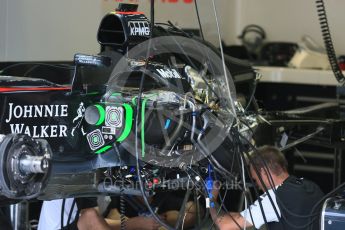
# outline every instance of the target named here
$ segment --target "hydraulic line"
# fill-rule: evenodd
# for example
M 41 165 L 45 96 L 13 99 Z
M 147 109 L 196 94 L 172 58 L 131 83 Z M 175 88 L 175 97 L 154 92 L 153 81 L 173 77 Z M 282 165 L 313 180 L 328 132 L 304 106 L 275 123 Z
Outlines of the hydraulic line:
M 124 191 L 124 179 L 122 179 L 120 187 L 120 215 L 121 225 L 120 229 L 123 230 L 127 229 L 126 228 L 126 223 L 125 208 L 126 204 L 125 206 Z
M 146 107 L 147 99 L 144 99 L 142 103 L 141 112 L 141 144 L 142 158 L 146 157 L 145 156 L 145 111 Z

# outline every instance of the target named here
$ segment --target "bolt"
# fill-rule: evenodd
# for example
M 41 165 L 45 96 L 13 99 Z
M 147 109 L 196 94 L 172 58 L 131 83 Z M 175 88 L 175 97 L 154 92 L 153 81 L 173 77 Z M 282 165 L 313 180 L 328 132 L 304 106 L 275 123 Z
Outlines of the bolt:
M 49 163 L 47 159 L 44 158 L 42 161 L 42 169 L 44 170 L 48 168 L 49 167 Z

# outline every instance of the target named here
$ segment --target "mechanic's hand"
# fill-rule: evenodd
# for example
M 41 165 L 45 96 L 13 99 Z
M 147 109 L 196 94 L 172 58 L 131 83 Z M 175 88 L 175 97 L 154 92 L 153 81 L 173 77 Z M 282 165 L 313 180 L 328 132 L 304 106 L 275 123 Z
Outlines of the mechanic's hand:
M 153 217 L 149 217 L 137 216 L 139 217 L 134 217 L 127 221 L 127 224 L 132 225 L 132 224 L 134 225 L 133 228 L 128 228 L 130 229 L 134 229 L 151 230 L 158 230 L 161 225 L 158 223 L 156 221 Z

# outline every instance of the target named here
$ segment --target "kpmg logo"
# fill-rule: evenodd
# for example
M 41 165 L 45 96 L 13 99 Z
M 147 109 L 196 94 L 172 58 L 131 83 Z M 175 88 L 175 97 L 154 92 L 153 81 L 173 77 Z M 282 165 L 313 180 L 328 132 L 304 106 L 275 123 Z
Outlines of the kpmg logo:
M 128 26 L 130 29 L 130 36 L 150 36 L 150 26 L 148 21 L 130 21 L 128 22 Z

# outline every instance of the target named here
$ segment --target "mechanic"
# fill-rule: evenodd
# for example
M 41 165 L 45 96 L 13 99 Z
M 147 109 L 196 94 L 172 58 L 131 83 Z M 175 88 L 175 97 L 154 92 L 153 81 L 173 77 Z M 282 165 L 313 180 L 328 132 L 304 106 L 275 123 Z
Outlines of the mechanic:
M 39 220 L 38 226 L 38 230 L 47 230 L 45 229 L 55 230 L 62 229 L 61 225 L 63 225 L 66 229 L 68 225 L 74 221 L 78 211 L 77 209 L 77 205 L 73 204 L 75 199 L 73 198 L 68 198 L 63 201 L 63 199 L 59 199 L 48 201 L 44 201 L 42 205 Z M 63 216 L 63 220 L 61 220 L 61 215 Z
M 9 213 L 9 206 L 4 206 L 6 207 L 0 207 L 0 225 L 2 230 L 11 230 L 13 229 L 11 225 L 11 219 Z
M 91 208 L 82 210 L 78 222 L 78 229 L 81 230 L 95 229 L 100 230 L 121 229 L 120 198 L 117 197 L 112 199 L 110 206 L 111 208 L 104 219 L 100 214 L 97 209 Z M 147 230 L 164 229 L 160 224 L 156 222 L 147 209 L 145 205 L 142 197 L 134 196 L 124 196 L 125 206 L 125 230 L 138 229 Z M 178 218 L 180 208 L 183 202 L 183 197 L 179 196 L 172 192 L 161 193 L 161 192 L 149 198 L 149 201 L 151 206 L 164 222 L 171 226 L 174 226 Z M 195 216 L 196 208 L 193 201 L 188 201 L 186 206 L 183 223 L 184 228 L 187 229 L 194 225 L 196 217 Z
M 276 148 L 272 146 L 264 146 L 256 150 L 251 156 L 249 162 L 250 170 L 250 174 L 253 180 L 264 193 L 263 195 L 245 210 L 239 213 L 233 212 L 227 213 L 221 210 L 221 206 L 216 202 L 220 190 L 214 185 L 213 194 L 213 199 L 216 205 L 210 210 L 212 218 L 220 229 L 241 229 L 245 227 L 255 226 L 255 228 L 259 228 L 265 224 L 265 218 L 269 229 L 309 229 L 312 225 L 313 229 L 318 229 L 317 218 L 319 213 L 314 213 L 317 215 L 311 216 L 314 205 L 323 197 L 323 193 L 317 185 L 310 181 L 290 175 L 287 170 L 287 162 L 283 154 Z M 259 180 L 261 176 L 262 182 Z

